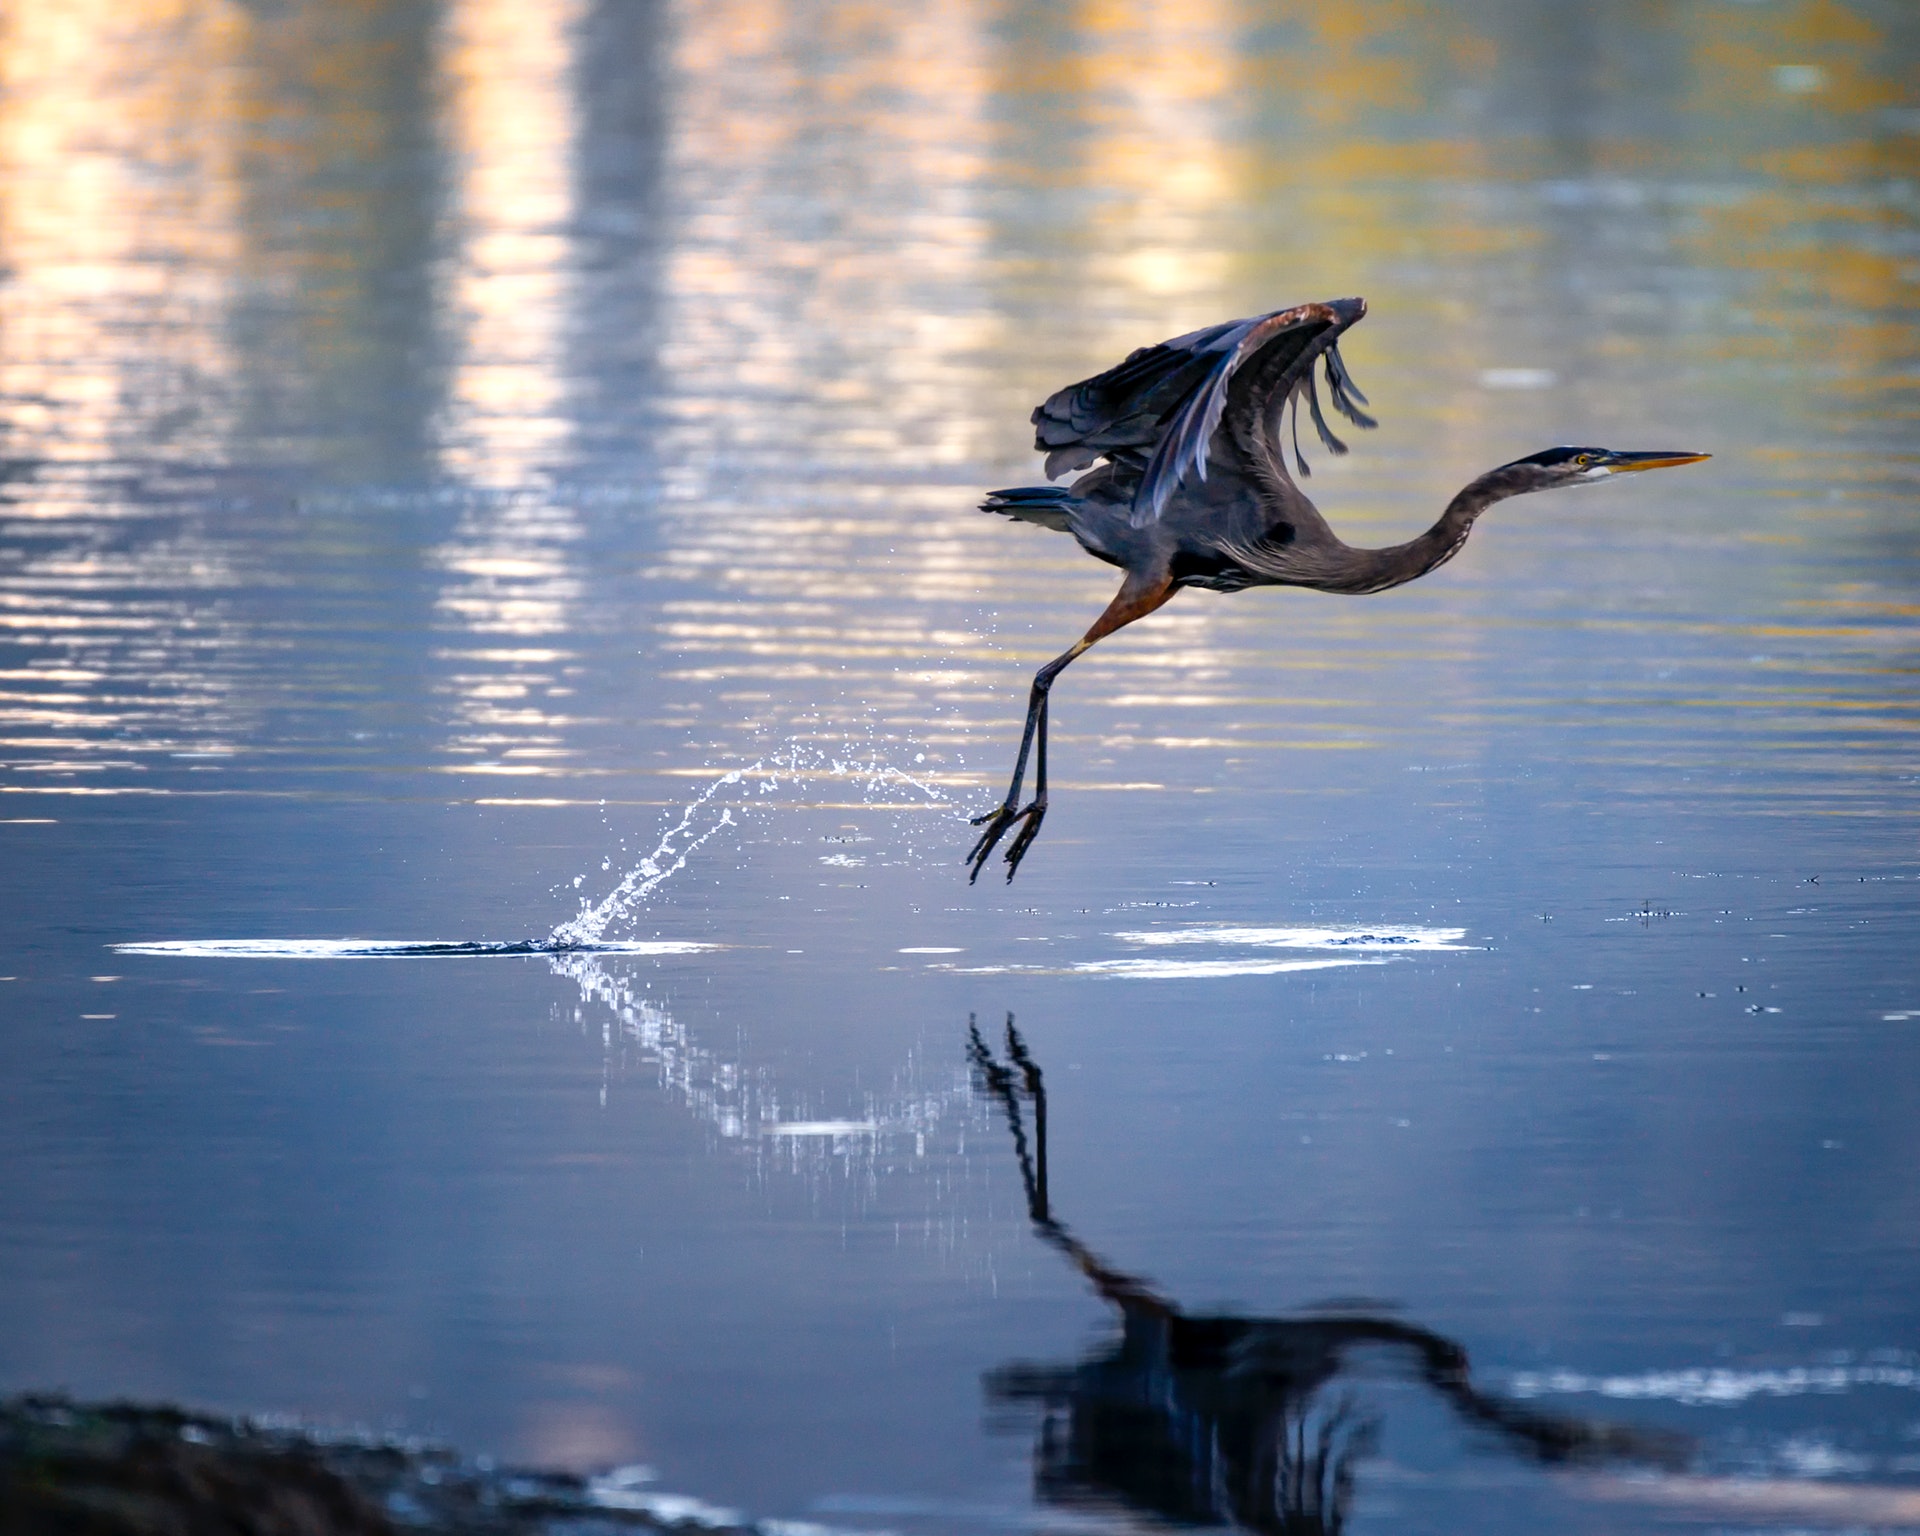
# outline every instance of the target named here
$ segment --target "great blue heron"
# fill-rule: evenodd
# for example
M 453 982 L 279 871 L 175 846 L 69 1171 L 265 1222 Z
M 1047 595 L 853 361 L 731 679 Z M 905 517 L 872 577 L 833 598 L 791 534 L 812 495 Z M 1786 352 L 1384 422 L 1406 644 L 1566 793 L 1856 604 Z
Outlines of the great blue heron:
M 1612 475 L 1699 462 L 1709 454 L 1558 446 L 1493 469 L 1462 488 L 1431 528 L 1408 542 L 1381 549 L 1354 548 L 1341 541 L 1296 483 L 1283 444 L 1283 420 L 1291 403 L 1293 463 L 1303 479 L 1309 472 L 1298 446 L 1298 409 L 1303 395 L 1321 440 L 1337 455 L 1348 451 L 1327 425 L 1315 386 L 1314 365 L 1321 362 L 1334 408 L 1360 427 L 1376 426 L 1340 357 L 1336 342 L 1367 311 L 1364 299 L 1350 298 L 1299 306 L 1206 328 L 1135 352 L 1117 367 L 1056 392 L 1032 413 L 1048 476 L 1092 468 L 1071 485 L 1015 488 L 991 493 L 981 509 L 1072 534 L 1087 552 L 1127 573 L 1118 594 L 1078 642 L 1037 671 L 1011 783 L 1003 803 L 973 822 L 985 827 L 967 857 L 974 881 L 1007 831 L 1020 827 L 1004 854 L 1010 881 L 1040 828 L 1047 808 L 1048 692 L 1058 673 L 1096 642 L 1159 608 L 1182 586 L 1234 591 L 1253 586 L 1298 586 L 1339 593 L 1374 593 L 1417 579 L 1456 555 L 1484 510 L 1511 495 L 1598 482 Z M 1030 752 L 1035 760 L 1035 795 L 1024 808 L 1019 803 Z
M 1270 1532 L 1277 1536 L 1339 1536 L 1361 1465 L 1373 1448 L 1379 1422 L 1341 1392 L 1379 1375 L 1379 1359 L 1394 1361 L 1466 1423 L 1526 1460 L 1544 1466 L 1678 1471 L 1692 1458 L 1692 1441 L 1673 1432 L 1545 1411 L 1475 1383 L 1464 1348 L 1443 1335 L 1375 1308 L 1340 1307 L 1275 1318 L 1189 1312 L 1142 1279 L 1118 1270 L 1072 1233 L 1054 1214 L 1048 1189 L 1046 1093 L 1042 1074 L 1008 1016 L 1005 1061 L 998 1060 L 970 1020 L 967 1052 L 979 1085 L 1007 1114 L 1033 1229 L 1071 1262 L 1118 1314 L 1119 1334 L 1073 1365 L 1016 1365 L 993 1372 L 985 1384 L 994 1401 L 1036 1404 L 1047 1417 L 1035 1453 L 1041 1498 L 1055 1503 L 1121 1503 L 1160 1522 Z M 1022 1102 L 1032 1107 L 1030 1142 Z

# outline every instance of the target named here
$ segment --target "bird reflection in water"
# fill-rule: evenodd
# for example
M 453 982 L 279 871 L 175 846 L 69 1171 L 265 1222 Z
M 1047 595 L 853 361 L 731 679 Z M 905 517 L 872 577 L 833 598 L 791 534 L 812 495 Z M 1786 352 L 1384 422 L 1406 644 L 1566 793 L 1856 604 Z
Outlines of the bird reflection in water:
M 1190 1314 L 1140 1279 L 1113 1268 L 1053 1215 L 1047 1174 L 1047 1101 L 1041 1073 L 1008 1015 L 1004 1061 L 998 1059 L 970 1020 L 968 1052 L 980 1090 L 1005 1109 L 1035 1231 L 1073 1264 L 1120 1314 L 1121 1334 L 1078 1363 L 1058 1366 L 1012 1365 L 988 1374 L 987 1393 L 994 1402 L 1037 1404 L 1043 1415 L 1035 1452 L 1038 1497 L 1051 1504 L 1116 1504 L 1169 1522 L 1311 1536 L 1343 1531 L 1360 1466 L 1377 1445 L 1381 1420 L 1340 1387 L 1384 1355 L 1440 1398 L 1456 1415 L 1523 1459 L 1550 1466 L 1626 1465 L 1673 1471 L 1688 1462 L 1693 1444 L 1685 1436 L 1541 1411 L 1474 1385 L 1464 1348 L 1440 1334 L 1378 1312 L 1340 1310 L 1274 1318 Z

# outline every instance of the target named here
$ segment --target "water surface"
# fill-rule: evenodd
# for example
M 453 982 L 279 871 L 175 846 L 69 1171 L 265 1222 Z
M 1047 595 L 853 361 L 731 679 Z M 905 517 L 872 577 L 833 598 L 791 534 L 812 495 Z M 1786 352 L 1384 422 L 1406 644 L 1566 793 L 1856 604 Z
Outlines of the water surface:
M 153 1397 L 448 1437 L 473 1453 L 592 1468 L 646 1463 L 665 1488 L 757 1517 L 863 1530 L 985 1530 L 1236 1517 L 1230 1455 L 1184 1504 L 1100 1468 L 1185 1434 L 1222 1447 L 1263 1412 L 1351 1467 L 1350 1531 L 1920 1526 L 1920 1232 L 1916 454 L 1916 28 L 1909 8 L 1865 0 L 1005 6 L 498 0 L 206 8 L 156 3 L 25 8 L 0 40 L 0 1386 Z M 1707 466 L 1499 507 L 1446 569 L 1390 595 L 1188 594 L 1076 664 L 1054 694 L 1055 808 L 1017 883 L 966 885 L 960 857 L 1010 762 L 1029 676 L 1099 612 L 1113 581 L 1065 539 L 973 512 L 984 488 L 1035 482 L 1031 404 L 1140 345 L 1224 317 L 1354 292 L 1372 311 L 1342 346 L 1383 423 L 1309 485 L 1355 543 L 1404 539 L 1479 470 L 1558 442 L 1711 450 Z M 1162 1375 L 1114 1276 L 1242 1351 L 1240 1377 Z M 1006 1112 L 1037 1151 L 1030 1082 L 1002 1094 L 969 1051 L 969 1020 L 1006 1071 L 1010 1012 L 1049 1109 L 1044 1220 Z M 518 955 L 318 955 L 344 942 L 519 946 Z M 1552 1464 L 1521 1423 L 1588 1426 L 1595 1455 Z M 1490 1418 L 1439 1385 L 1435 1339 L 1463 1350 Z

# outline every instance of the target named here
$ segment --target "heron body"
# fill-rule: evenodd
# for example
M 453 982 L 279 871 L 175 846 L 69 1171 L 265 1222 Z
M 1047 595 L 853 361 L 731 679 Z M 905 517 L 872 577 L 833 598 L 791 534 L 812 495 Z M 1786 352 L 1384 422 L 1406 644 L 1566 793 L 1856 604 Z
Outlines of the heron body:
M 1319 439 L 1337 455 L 1348 450 L 1326 421 L 1315 372 L 1319 370 L 1334 410 L 1363 429 L 1375 425 L 1337 350 L 1340 336 L 1367 313 L 1364 299 L 1350 298 L 1299 306 L 1214 326 L 1137 351 L 1113 369 L 1060 390 L 1033 411 L 1037 448 L 1047 454 L 1047 476 L 1086 470 L 1069 486 L 1022 487 L 990 493 L 981 509 L 1072 535 L 1090 554 L 1126 572 L 1119 593 L 1077 643 L 1037 672 L 1012 781 L 1003 803 L 975 821 L 985 827 L 967 857 L 974 880 L 1006 833 L 1019 827 L 1005 854 L 1009 881 L 1034 840 L 1047 810 L 1047 716 L 1051 685 L 1061 670 L 1097 641 L 1160 607 L 1184 586 L 1234 592 L 1255 586 L 1294 586 L 1347 594 L 1377 593 L 1425 575 L 1457 554 L 1486 508 L 1517 494 L 1598 481 L 1620 473 L 1698 462 L 1708 455 L 1668 450 L 1549 449 L 1491 470 L 1463 487 L 1429 529 L 1405 543 L 1371 550 L 1342 542 L 1298 485 L 1310 472 L 1298 444 L 1303 402 Z M 1022 808 L 1019 801 L 1030 753 L 1035 765 L 1035 798 Z

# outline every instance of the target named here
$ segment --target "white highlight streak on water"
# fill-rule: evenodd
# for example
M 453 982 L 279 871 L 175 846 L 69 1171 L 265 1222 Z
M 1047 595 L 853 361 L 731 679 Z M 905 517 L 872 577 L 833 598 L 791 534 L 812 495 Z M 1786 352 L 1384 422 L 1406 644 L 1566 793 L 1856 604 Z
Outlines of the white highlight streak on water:
M 1123 941 L 1150 946 L 1205 944 L 1262 948 L 1451 951 L 1477 948 L 1456 942 L 1465 937 L 1465 929 L 1412 926 L 1375 926 L 1362 928 L 1284 927 L 1211 925 L 1186 928 L 1117 933 L 1112 936 Z
M 1143 958 L 1085 962 L 1072 966 L 1074 973 L 1113 976 L 1134 979 L 1184 979 L 1266 975 L 1352 966 L 1387 964 L 1381 959 L 1270 960 L 1266 959 L 1171 960 Z
M 1737 1404 L 1757 1396 L 1780 1397 L 1819 1393 L 1839 1393 L 1860 1386 L 1881 1386 L 1920 1391 L 1920 1367 L 1895 1364 L 1860 1364 L 1762 1370 L 1745 1370 L 1694 1368 L 1626 1376 L 1595 1376 L 1566 1371 L 1517 1373 L 1509 1387 L 1516 1396 L 1529 1397 L 1552 1394 L 1591 1394 L 1623 1400 L 1669 1400 L 1686 1405 Z
M 428 956 L 449 951 L 467 950 L 474 956 L 547 953 L 539 950 L 488 947 L 444 940 L 383 940 L 346 938 L 342 939 L 231 939 L 139 942 L 113 945 L 118 954 L 211 958 L 324 959 Z M 691 941 L 615 941 L 596 945 L 596 952 L 635 955 L 682 955 L 717 949 L 724 946 Z
M 762 1128 L 762 1134 L 775 1137 L 840 1137 L 856 1135 L 878 1135 L 882 1128 L 878 1121 L 824 1120 L 780 1123 Z

